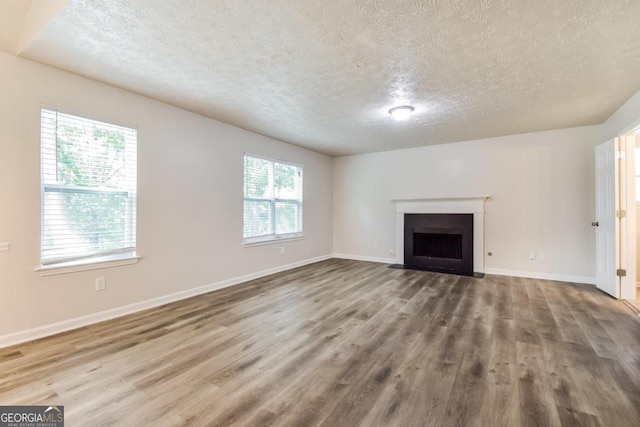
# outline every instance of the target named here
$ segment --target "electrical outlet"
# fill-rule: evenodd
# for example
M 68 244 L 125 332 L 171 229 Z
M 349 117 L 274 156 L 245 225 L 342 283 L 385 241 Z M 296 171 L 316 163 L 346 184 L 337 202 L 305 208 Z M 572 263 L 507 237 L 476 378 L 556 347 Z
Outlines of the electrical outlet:
M 394 249 L 389 249 L 389 255 L 394 255 L 395 253 Z
M 280 249 L 280 253 L 283 254 L 285 254 L 285 248 L 283 245 Z
M 95 287 L 96 291 L 102 291 L 106 289 L 106 278 L 104 277 L 99 277 L 95 279 Z
M 535 251 L 530 251 L 529 255 L 529 259 L 531 260 L 535 260 L 536 259 L 536 255 Z
M 545 259 L 545 255 L 544 252 L 538 252 L 537 259 L 539 260 L 543 260 Z

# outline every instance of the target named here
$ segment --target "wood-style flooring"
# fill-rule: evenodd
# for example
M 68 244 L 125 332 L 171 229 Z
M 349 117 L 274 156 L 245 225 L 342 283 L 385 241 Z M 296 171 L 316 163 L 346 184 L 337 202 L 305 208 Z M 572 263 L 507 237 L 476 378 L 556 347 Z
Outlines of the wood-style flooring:
M 389 268 L 381 264 L 333 259 L 30 343 L 0 350 L 0 404 L 64 404 L 67 426 L 410 426 L 640 426 L 640 321 L 625 304 L 600 293 L 594 286 L 497 276 L 480 279 Z
M 635 312 L 636 310 L 636 313 L 640 313 L 640 287 L 639 285 L 636 289 L 636 300 L 630 301 L 627 302 L 632 306 L 632 307 Z

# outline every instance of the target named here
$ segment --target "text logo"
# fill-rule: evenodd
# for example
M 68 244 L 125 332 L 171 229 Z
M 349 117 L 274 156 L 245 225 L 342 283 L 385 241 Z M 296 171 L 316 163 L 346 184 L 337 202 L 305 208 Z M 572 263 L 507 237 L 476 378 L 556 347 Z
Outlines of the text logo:
M 64 427 L 64 406 L 0 406 L 0 427 Z

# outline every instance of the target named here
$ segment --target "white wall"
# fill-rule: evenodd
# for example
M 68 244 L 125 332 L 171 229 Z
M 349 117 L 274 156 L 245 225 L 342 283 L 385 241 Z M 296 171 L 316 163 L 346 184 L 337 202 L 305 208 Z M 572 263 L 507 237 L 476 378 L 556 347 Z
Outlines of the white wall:
M 634 128 L 640 125 L 640 91 L 639 91 L 628 99 L 601 127 L 601 139 L 605 141 L 618 136 L 628 133 Z
M 0 215 L 0 242 L 11 242 L 10 252 L 0 252 L 0 336 L 135 303 L 228 279 L 330 254 L 332 247 L 332 214 L 331 161 L 329 157 L 230 126 L 126 91 L 6 54 L 0 53 Z M 143 259 L 136 265 L 41 278 L 35 270 L 39 263 L 40 229 L 39 138 L 39 114 L 42 104 L 68 112 L 114 123 L 132 125 L 138 127 L 138 251 Z M 243 151 L 304 164 L 304 239 L 281 244 L 250 247 L 242 247 Z M 107 291 L 97 293 L 93 288 L 96 276 L 107 276 Z M 285 246 L 286 254 L 280 255 L 280 246 Z
M 334 252 L 362 257 L 391 258 L 389 250 L 395 247 L 395 212 L 391 199 L 448 196 L 491 196 L 486 205 L 485 228 L 485 253 L 491 251 L 494 255 L 485 257 L 485 271 L 580 281 L 592 282 L 594 274 L 594 233 L 590 225 L 594 212 L 594 147 L 601 141 L 601 128 L 592 126 L 494 138 L 465 142 L 345 157 L 334 159 Z M 529 261 L 529 251 L 545 252 L 544 260 Z

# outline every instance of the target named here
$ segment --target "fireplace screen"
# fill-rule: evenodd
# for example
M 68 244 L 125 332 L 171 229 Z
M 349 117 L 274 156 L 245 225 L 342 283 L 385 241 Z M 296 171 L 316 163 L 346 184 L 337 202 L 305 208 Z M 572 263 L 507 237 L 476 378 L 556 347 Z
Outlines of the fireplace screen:
M 473 276 L 473 214 L 405 214 L 404 221 L 404 267 Z
M 419 233 L 414 233 L 413 237 L 414 245 L 414 256 L 419 256 L 439 258 L 455 259 L 462 260 L 462 234 Z

